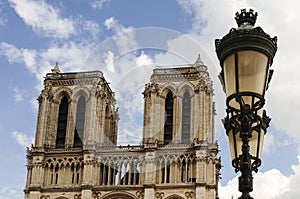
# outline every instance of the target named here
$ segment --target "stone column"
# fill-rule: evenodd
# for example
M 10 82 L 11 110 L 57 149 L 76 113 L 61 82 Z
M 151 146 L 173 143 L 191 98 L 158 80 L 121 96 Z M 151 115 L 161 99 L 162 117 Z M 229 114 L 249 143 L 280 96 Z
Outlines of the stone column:
M 35 146 L 37 147 L 41 147 L 43 146 L 44 130 L 43 131 L 45 121 L 46 109 L 46 101 L 45 97 L 41 94 L 38 99 L 39 105 L 38 115 L 36 131 Z
M 145 184 L 147 185 L 151 185 L 155 184 L 156 180 L 155 181 L 156 174 L 155 176 L 156 171 L 155 158 L 155 152 L 145 152 L 145 159 L 144 163 L 145 173 Z
M 147 199 L 154 199 L 154 195 L 155 195 L 154 191 L 154 187 L 148 186 L 146 186 L 144 190 L 144 198 Z
M 31 191 L 29 197 L 29 199 L 40 199 L 41 195 L 42 194 L 38 191 Z

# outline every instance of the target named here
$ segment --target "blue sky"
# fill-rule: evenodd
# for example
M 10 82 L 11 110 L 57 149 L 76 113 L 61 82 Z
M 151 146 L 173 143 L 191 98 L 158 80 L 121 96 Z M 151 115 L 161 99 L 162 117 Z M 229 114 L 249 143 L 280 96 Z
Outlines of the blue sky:
M 231 167 L 228 150 L 228 143 L 220 119 L 224 117 L 224 103 L 225 97 L 221 90 L 217 76 L 219 69 L 218 61 L 214 51 L 214 40 L 228 33 L 231 27 L 236 27 L 233 14 L 243 8 L 252 8 L 258 12 L 257 24 L 272 36 L 278 35 L 278 49 L 273 66 L 275 73 L 267 94 L 266 109 L 272 120 L 265 142 L 263 156 L 263 164 L 255 176 L 253 196 L 258 199 L 274 199 L 282 197 L 296 199 L 300 192 L 296 187 L 300 182 L 300 138 L 298 122 L 298 110 L 300 110 L 300 87 L 298 54 L 300 43 L 298 37 L 300 33 L 299 22 L 299 1 L 293 0 L 287 2 L 267 0 L 263 1 L 205 0 L 151 0 L 66 0 L 62 1 L 46 0 L 0 0 L 0 63 L 1 67 L 0 102 L 0 140 L 1 146 L 0 155 L 3 159 L 0 165 L 0 199 L 10 199 L 23 198 L 23 192 L 26 176 L 26 147 L 32 143 L 35 131 L 38 104 L 36 100 L 42 88 L 43 78 L 58 61 L 62 72 L 92 70 L 101 70 L 116 92 L 121 115 L 119 130 L 120 144 L 130 140 L 136 144 L 140 143 L 142 130 L 143 99 L 141 93 L 151 74 L 154 67 L 159 66 L 187 64 L 195 62 L 198 52 L 207 66 L 214 84 L 217 114 L 215 128 L 216 138 L 219 142 L 223 167 L 220 188 L 220 196 L 224 199 L 238 196 L 237 187 L 237 178 Z M 135 104 L 134 108 L 127 109 L 131 104 Z

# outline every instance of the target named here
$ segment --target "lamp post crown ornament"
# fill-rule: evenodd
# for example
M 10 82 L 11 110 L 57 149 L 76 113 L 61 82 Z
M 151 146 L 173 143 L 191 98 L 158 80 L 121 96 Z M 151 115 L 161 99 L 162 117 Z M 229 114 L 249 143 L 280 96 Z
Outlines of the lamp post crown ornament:
M 242 9 L 240 13 L 238 11 L 236 14 L 235 19 L 238 25 L 238 27 L 241 27 L 243 25 L 250 24 L 248 25 L 254 26 L 258 15 L 256 11 L 255 13 L 253 9 L 250 9 L 248 13 L 246 10 L 247 9 Z
M 222 63 L 226 57 L 236 51 L 246 50 L 244 49 L 251 50 L 260 51 L 266 55 L 271 58 L 269 63 L 272 63 L 274 57 L 277 50 L 277 37 L 272 37 L 268 34 L 260 27 L 254 27 L 258 14 L 251 9 L 247 12 L 246 9 L 242 9 L 240 13 L 238 11 L 236 14 L 235 19 L 238 25 L 238 28 L 231 28 L 228 34 L 227 34 L 221 39 L 216 39 L 215 42 L 216 52 L 222 66 Z

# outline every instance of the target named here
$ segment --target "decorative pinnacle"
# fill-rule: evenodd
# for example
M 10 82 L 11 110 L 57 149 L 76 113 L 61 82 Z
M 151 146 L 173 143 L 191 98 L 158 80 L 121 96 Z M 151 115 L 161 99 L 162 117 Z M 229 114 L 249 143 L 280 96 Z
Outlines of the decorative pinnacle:
M 60 73 L 60 68 L 59 70 L 58 62 L 56 62 L 56 64 L 54 68 L 50 70 L 53 72 L 51 73 L 56 73 L 54 74 Z
M 198 57 L 195 63 L 196 66 L 199 66 L 204 65 L 204 64 L 201 58 L 200 54 L 198 54 Z
M 235 17 L 236 23 L 237 21 L 238 27 L 239 27 L 244 24 L 249 24 L 253 26 L 254 26 L 258 15 L 256 11 L 255 14 L 253 9 L 249 9 L 249 12 L 246 11 L 246 9 L 242 9 L 241 12 L 242 13 L 237 12 Z

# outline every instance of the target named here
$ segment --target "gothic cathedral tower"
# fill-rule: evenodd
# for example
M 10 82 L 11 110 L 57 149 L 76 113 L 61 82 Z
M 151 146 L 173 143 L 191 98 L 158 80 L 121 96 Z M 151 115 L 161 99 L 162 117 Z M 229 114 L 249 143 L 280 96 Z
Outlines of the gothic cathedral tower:
M 218 147 L 214 140 L 213 117 L 214 119 L 213 93 L 212 84 L 206 67 L 199 56 L 196 62 L 185 67 L 175 68 L 154 69 L 150 83 L 145 85 L 144 96 L 144 123 L 142 145 L 117 146 L 117 135 L 119 115 L 113 92 L 104 78 L 102 73 L 98 71 L 70 73 L 61 73 L 57 65 L 46 76 L 44 83 L 44 89 L 38 99 L 39 105 L 35 142 L 31 149 L 27 149 L 28 169 L 25 195 L 25 199 L 143 199 L 214 199 L 218 198 L 218 184 L 220 165 L 220 161 L 217 157 Z

